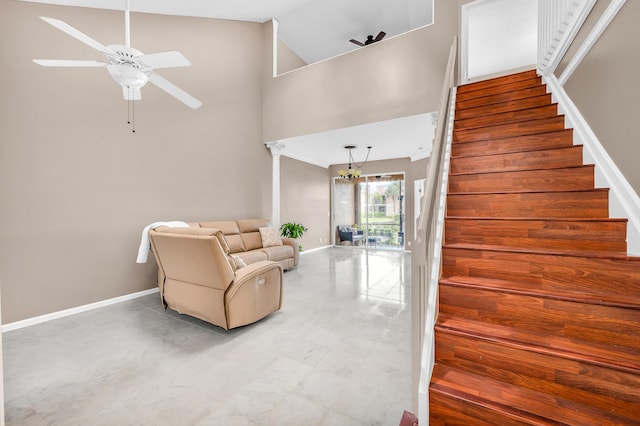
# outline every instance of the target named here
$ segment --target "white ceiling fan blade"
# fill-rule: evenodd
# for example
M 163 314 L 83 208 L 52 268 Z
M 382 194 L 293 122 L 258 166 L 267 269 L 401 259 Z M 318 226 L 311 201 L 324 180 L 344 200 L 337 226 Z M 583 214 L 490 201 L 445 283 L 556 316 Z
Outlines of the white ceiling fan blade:
M 141 100 L 141 92 L 140 88 L 131 88 L 123 86 L 122 85 L 124 99 L 128 101 L 131 100 L 138 101 L 136 100 Z
M 167 80 L 155 73 L 153 73 L 150 78 L 149 81 L 164 91 L 173 96 L 188 106 L 194 109 L 199 108 L 203 103 L 183 90 L 179 88 Z
M 189 66 L 192 64 L 178 51 L 169 51 L 152 54 L 148 54 L 138 57 L 144 64 L 154 69 L 163 68 L 180 67 Z
M 62 21 L 57 19 L 45 17 L 39 17 L 46 22 L 71 36 L 93 48 L 100 51 L 106 55 L 114 55 L 115 53 L 110 49 L 85 34 Z
M 38 59 L 34 59 L 33 62 L 40 65 L 47 67 L 104 67 L 108 65 L 107 63 L 98 61 L 88 60 L 56 60 Z

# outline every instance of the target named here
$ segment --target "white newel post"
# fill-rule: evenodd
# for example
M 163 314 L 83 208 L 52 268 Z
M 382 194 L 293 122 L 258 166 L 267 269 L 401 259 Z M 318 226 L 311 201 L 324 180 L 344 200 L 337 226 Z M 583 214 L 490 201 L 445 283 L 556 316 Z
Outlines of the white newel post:
M 280 157 L 285 148 L 284 144 L 277 141 L 266 143 L 272 154 L 272 216 L 271 220 L 274 227 L 280 227 Z

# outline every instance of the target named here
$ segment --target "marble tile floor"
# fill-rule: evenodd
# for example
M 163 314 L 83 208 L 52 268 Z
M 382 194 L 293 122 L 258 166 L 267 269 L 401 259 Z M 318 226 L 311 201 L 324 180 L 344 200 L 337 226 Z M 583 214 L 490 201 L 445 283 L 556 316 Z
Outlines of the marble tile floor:
M 227 331 L 204 322 L 162 308 L 158 293 L 76 315 L 5 333 L 3 337 L 6 425 L 306 425 L 398 425 L 404 409 L 411 410 L 410 375 L 410 253 L 335 247 L 311 252 L 302 256 L 300 267 L 284 274 L 283 307 L 280 311 L 253 325 Z

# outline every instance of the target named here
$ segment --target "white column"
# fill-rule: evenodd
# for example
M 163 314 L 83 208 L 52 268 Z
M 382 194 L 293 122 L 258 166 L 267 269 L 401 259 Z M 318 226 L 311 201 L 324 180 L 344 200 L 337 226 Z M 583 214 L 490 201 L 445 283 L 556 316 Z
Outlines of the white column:
M 266 143 L 271 152 L 273 161 L 272 164 L 272 215 L 271 220 L 273 226 L 278 227 L 280 226 L 280 157 L 285 148 L 284 144 L 278 141 Z

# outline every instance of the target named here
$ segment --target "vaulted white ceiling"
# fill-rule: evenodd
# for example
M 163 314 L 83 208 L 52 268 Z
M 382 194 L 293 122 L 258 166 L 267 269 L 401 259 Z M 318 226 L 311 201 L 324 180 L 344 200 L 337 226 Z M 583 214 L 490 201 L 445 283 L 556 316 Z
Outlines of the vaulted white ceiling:
M 262 23 L 275 18 L 279 23 L 279 37 L 283 41 L 308 63 L 316 62 L 358 48 L 355 44 L 348 42 L 352 38 L 364 41 L 369 34 L 376 36 L 380 30 L 385 31 L 388 38 L 433 23 L 433 0 L 234 0 L 130 0 L 130 11 L 171 15 L 201 17 L 258 22 Z M 125 10 L 126 0 L 26 0 L 36 2 L 64 5 L 117 10 Z
M 188 0 L 129 0 L 131 11 L 138 12 L 262 22 L 275 18 L 279 23 L 279 38 L 308 63 L 326 59 L 361 47 L 349 42 L 352 37 L 362 41 L 370 34 L 375 36 L 381 30 L 388 34 L 382 42 L 392 37 L 431 23 L 434 18 L 432 0 Z M 342 146 L 355 143 L 366 151 L 366 145 L 375 145 L 370 155 L 372 160 L 410 157 L 415 160 L 429 155 L 434 129 L 430 113 L 420 115 L 297 137 L 281 141 L 286 145 L 285 155 L 325 167 L 332 164 L 346 163 L 347 156 Z M 537 4 L 537 0 L 484 0 L 477 5 L 494 7 L 490 21 L 481 17 L 474 24 L 477 31 L 483 31 L 483 44 L 474 47 L 474 58 L 488 58 L 493 51 L 498 39 L 505 39 L 501 32 L 498 36 L 495 14 L 499 12 L 499 22 L 516 22 L 523 13 L 521 2 Z M 124 10 L 127 0 L 23 0 L 53 4 L 119 10 Z M 500 56 L 491 56 L 491 69 L 479 68 L 486 72 L 497 72 L 510 68 L 500 59 L 513 56 L 501 51 Z M 535 47 L 535 34 L 520 34 L 532 39 L 512 41 L 520 50 L 524 41 Z

